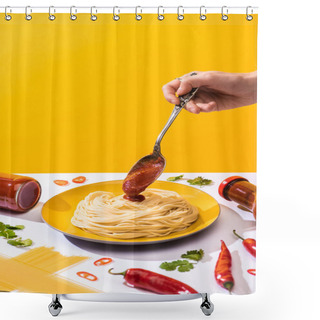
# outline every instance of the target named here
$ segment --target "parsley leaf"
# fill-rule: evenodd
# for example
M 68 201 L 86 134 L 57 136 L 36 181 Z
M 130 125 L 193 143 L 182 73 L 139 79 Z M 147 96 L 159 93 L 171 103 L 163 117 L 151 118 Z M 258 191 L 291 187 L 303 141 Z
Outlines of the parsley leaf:
M 179 272 L 187 272 L 194 268 L 193 265 L 193 264 L 186 260 L 174 260 L 176 261 L 168 262 L 163 262 L 159 267 L 167 271 L 172 271 L 178 269 Z
M 171 177 L 167 178 L 167 181 L 171 181 L 172 182 L 177 181 L 183 178 L 184 175 L 178 175 L 180 176 Z
M 13 226 L 9 225 L 5 225 L 6 228 L 12 230 L 22 230 L 26 227 L 23 225 L 19 225 Z
M 17 236 L 13 230 L 8 229 L 4 228 L 3 230 L 0 230 L 0 236 L 1 236 L 7 239 L 11 239 L 17 237 Z
M 187 253 L 186 254 L 182 254 L 181 257 L 182 258 L 186 258 L 192 260 L 199 261 L 203 258 L 204 252 L 201 248 L 200 250 L 195 250 L 187 251 Z
M 7 243 L 14 246 L 20 247 L 24 247 L 31 246 L 33 242 L 32 241 L 31 239 L 22 240 L 21 237 L 13 240 L 8 240 Z
M 206 185 L 208 185 L 212 183 L 212 180 L 203 178 L 204 177 L 199 176 L 199 177 L 192 179 L 187 180 L 188 183 L 192 185 L 199 185 L 200 187 Z

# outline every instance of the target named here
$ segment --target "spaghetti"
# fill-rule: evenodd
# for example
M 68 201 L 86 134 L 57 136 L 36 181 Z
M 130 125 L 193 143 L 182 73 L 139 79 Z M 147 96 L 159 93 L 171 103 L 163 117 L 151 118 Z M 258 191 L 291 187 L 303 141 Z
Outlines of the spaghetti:
M 98 191 L 91 193 L 83 200 L 79 203 L 71 220 L 73 225 L 89 232 L 102 236 L 106 236 L 119 239 L 131 239 L 143 237 L 159 237 L 168 235 L 185 229 L 197 220 L 199 213 L 197 208 L 193 206 L 176 192 L 157 189 L 149 189 L 142 193 L 146 199 L 142 202 L 134 202 L 124 199 L 123 195 L 117 196 L 112 193 L 103 191 Z

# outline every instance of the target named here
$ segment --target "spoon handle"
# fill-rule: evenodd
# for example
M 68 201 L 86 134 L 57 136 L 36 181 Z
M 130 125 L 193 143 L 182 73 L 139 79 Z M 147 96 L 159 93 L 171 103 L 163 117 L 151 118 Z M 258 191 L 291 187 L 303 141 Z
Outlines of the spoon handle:
M 154 146 L 154 152 L 156 152 L 160 153 L 160 144 L 165 134 L 183 108 L 179 105 L 175 105 L 175 106 L 166 124 L 163 129 L 160 133 L 158 137 Z
M 180 104 L 175 106 L 166 124 L 161 132 L 158 137 L 154 146 L 154 150 L 153 151 L 157 153 L 160 153 L 160 144 L 165 134 L 175 119 L 188 102 L 192 99 L 198 90 L 200 88 L 193 88 L 190 92 L 184 95 L 179 97 L 180 101 Z

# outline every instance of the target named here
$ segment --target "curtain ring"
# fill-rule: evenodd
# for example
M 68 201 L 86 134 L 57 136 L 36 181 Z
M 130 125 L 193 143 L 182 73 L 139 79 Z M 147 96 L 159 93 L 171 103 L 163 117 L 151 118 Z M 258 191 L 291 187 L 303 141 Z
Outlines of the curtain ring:
M 113 6 L 113 20 L 118 21 L 120 18 L 119 14 L 120 12 L 119 8 L 117 7 L 119 6 L 115 6 L 114 8 Z M 117 15 L 116 12 L 116 8 L 117 10 Z
M 222 6 L 221 11 L 221 13 L 222 17 L 221 17 L 223 21 L 226 21 L 228 18 L 228 10 L 227 6 Z
M 246 9 L 246 18 L 249 22 L 250 21 L 253 19 L 252 13 L 253 15 L 253 10 L 251 6 L 248 6 Z M 251 14 L 249 14 L 249 9 L 251 9 Z
M 164 11 L 163 6 L 159 6 L 158 9 L 158 20 L 162 21 L 162 19 L 163 21 L 165 17 L 164 16 Z M 160 8 L 162 8 L 162 14 L 160 14 Z
M 93 14 L 93 8 L 97 8 L 94 6 L 92 6 L 90 10 L 91 18 L 92 21 L 96 21 L 97 19 L 97 15 Z M 97 14 L 97 9 L 96 12 Z
M 200 9 L 200 20 L 202 20 L 202 21 L 206 20 L 207 16 L 206 17 L 207 10 L 205 6 L 201 6 Z
M 135 10 L 136 20 L 139 21 L 142 19 L 142 15 L 140 14 L 138 14 L 138 9 L 140 9 L 140 13 L 142 13 L 142 9 L 141 6 L 136 6 Z
M 70 18 L 73 22 L 74 21 L 78 18 L 77 17 L 73 12 L 73 8 L 75 11 L 74 10 L 75 14 L 77 11 L 75 6 L 71 6 L 70 9 Z
M 49 20 L 53 21 L 53 19 L 54 21 L 56 17 L 55 16 L 53 13 L 55 13 L 55 11 L 54 6 L 50 6 L 49 9 Z
M 179 6 L 177 9 L 177 19 L 181 21 L 184 19 L 184 10 L 183 6 Z M 181 9 L 181 13 L 180 11 Z
M 26 6 L 25 9 L 25 18 L 28 22 L 29 21 L 32 19 L 31 13 L 30 15 L 28 12 L 30 8 L 30 14 L 32 11 L 30 6 Z
M 13 18 L 12 17 L 9 13 L 8 15 L 8 10 L 10 7 L 11 6 L 6 6 L 5 9 L 5 20 L 9 21 Z M 11 13 L 11 10 L 10 11 Z

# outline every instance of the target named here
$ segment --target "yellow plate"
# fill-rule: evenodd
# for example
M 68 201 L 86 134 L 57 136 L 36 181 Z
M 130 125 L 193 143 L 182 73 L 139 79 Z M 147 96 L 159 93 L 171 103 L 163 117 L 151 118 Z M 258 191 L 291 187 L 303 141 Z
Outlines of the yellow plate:
M 166 236 L 161 237 L 145 238 L 147 237 L 126 240 L 116 239 L 109 237 L 104 237 L 90 233 L 74 226 L 70 222 L 78 203 L 82 200 L 90 193 L 96 191 L 105 191 L 112 192 L 116 195 L 122 194 L 122 180 L 115 180 L 85 185 L 69 190 L 54 196 L 45 203 L 42 210 L 42 217 L 45 223 L 68 236 L 90 241 L 105 243 L 126 245 L 139 244 L 148 244 L 164 242 L 192 235 L 204 229 L 210 225 L 218 218 L 220 211 L 219 205 L 215 199 L 203 191 L 190 186 L 184 185 L 178 183 L 163 181 L 157 181 L 152 184 L 152 188 L 175 191 L 199 209 L 199 217 L 196 222 L 186 229 L 182 231 L 176 232 Z

